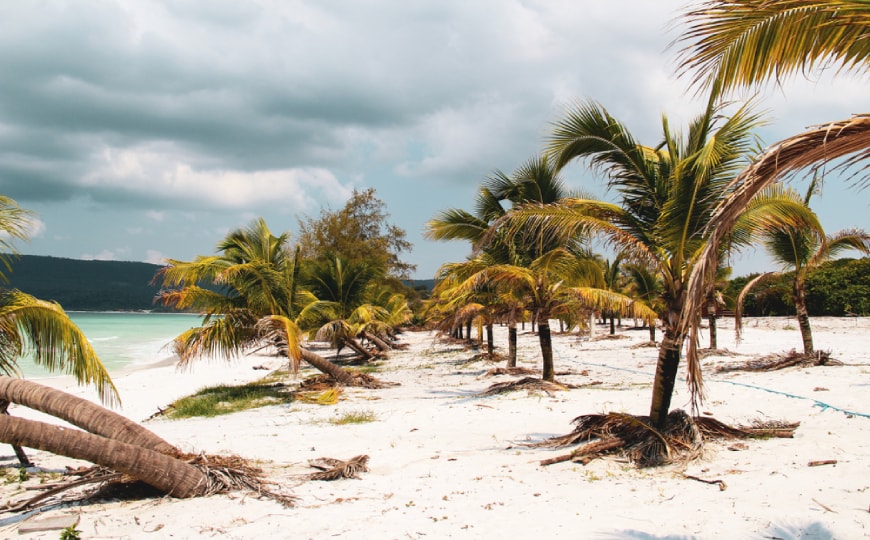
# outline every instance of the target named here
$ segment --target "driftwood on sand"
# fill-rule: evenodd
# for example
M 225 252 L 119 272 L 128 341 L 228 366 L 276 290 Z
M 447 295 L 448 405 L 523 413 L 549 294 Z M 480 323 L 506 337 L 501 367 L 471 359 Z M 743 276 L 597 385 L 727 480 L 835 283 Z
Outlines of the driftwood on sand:
M 791 367 L 834 366 L 841 366 L 843 363 L 831 357 L 830 351 L 818 351 L 812 354 L 804 354 L 793 349 L 786 353 L 777 353 L 768 355 L 742 363 L 718 367 L 717 372 L 750 371 L 772 371 L 784 369 Z

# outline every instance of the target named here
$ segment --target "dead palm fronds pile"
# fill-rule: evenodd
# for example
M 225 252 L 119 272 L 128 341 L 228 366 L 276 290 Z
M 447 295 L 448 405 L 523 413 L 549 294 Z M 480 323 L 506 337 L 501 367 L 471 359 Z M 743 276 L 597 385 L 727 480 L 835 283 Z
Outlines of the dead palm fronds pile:
M 533 375 L 538 373 L 540 371 L 522 367 L 499 367 L 497 368 L 491 369 L 484 373 L 483 377 L 490 377 L 502 375 L 509 375 L 513 376 L 522 375 Z
M 346 461 L 326 457 L 310 461 L 308 465 L 321 471 L 308 475 L 309 480 L 330 481 L 344 478 L 359 479 L 359 472 L 368 472 L 367 463 L 369 459 L 369 455 L 358 455 Z
M 351 371 L 352 380 L 352 384 L 342 384 L 325 374 L 316 375 L 305 379 L 300 385 L 300 390 L 311 391 L 323 391 L 342 386 L 347 386 L 374 389 L 378 389 L 399 386 L 399 383 L 383 381 L 375 377 L 365 373 Z
M 806 354 L 793 349 L 786 353 L 776 353 L 735 365 L 721 366 L 717 368 L 717 372 L 748 371 L 773 371 L 793 367 L 832 366 L 841 366 L 843 363 L 831 357 L 830 351 L 818 351 L 812 354 Z
M 65 474 L 72 479 L 37 486 L 44 492 L 35 496 L 15 502 L 7 502 L 0 512 L 21 512 L 62 503 L 78 502 L 96 499 L 118 498 L 125 494 L 125 498 L 163 497 L 164 492 L 154 488 L 132 476 L 118 472 L 106 467 L 94 466 L 85 468 L 71 469 Z M 273 500 L 285 506 L 292 506 L 297 497 L 275 490 L 272 486 L 277 485 L 263 478 L 263 471 L 239 456 L 218 456 L 202 454 L 184 454 L 176 457 L 202 472 L 204 481 L 199 497 L 238 491 L 250 491 L 261 497 Z M 92 489 L 79 489 L 89 485 Z
M 731 427 L 712 418 L 692 417 L 681 410 L 674 410 L 669 415 L 664 429 L 655 429 L 650 423 L 649 417 L 617 413 L 583 415 L 576 418 L 571 422 L 577 426 L 571 433 L 528 445 L 535 448 L 561 448 L 577 444 L 582 444 L 572 452 L 542 461 L 542 466 L 571 460 L 585 464 L 596 458 L 612 454 L 621 454 L 640 467 L 656 466 L 676 461 L 690 460 L 700 456 L 704 440 L 717 439 L 783 437 L 791 437 L 798 424 L 779 422 L 765 424 L 758 422 L 750 426 Z
M 521 390 L 534 391 L 541 391 L 551 396 L 557 391 L 565 391 L 569 389 L 569 386 L 562 384 L 543 380 L 531 377 L 526 377 L 518 380 L 493 384 L 481 393 L 482 396 L 489 396 L 508 392 Z

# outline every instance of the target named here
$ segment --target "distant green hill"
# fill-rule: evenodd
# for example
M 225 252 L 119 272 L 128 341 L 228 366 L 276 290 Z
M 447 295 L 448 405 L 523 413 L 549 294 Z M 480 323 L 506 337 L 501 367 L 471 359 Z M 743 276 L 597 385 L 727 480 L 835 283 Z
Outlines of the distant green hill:
M 66 311 L 111 311 L 120 310 L 129 311 L 144 310 L 167 311 L 164 307 L 155 305 L 153 301 L 160 287 L 150 284 L 155 274 L 161 267 L 157 265 L 139 262 L 79 260 L 41 256 L 24 255 L 11 260 L 12 272 L 5 272 L 10 282 L 3 287 L 18 289 L 41 299 L 57 301 Z

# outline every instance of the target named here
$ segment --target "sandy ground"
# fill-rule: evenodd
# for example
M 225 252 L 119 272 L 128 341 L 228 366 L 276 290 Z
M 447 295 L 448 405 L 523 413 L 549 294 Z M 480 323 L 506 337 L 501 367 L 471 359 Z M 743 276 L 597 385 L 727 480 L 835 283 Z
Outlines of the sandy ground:
M 870 538 L 870 318 L 813 318 L 816 349 L 829 350 L 847 366 L 795 368 L 774 372 L 717 374 L 714 368 L 802 346 L 795 321 L 787 318 L 748 319 L 743 342 L 736 344 L 730 321 L 720 321 L 719 346 L 733 353 L 704 359 L 707 395 L 701 411 L 726 422 L 747 423 L 757 419 L 800 421 L 794 439 L 750 440 L 738 451 L 731 442 L 707 444 L 703 457 L 690 463 L 641 470 L 614 456 L 584 465 L 569 462 L 543 467 L 539 462 L 566 450 L 528 449 L 520 444 L 570 432 L 572 419 L 582 414 L 614 411 L 647 414 L 657 350 L 641 346 L 649 332 L 625 326 L 617 330 L 622 339 L 581 340 L 575 335 L 554 335 L 555 359 L 558 379 L 581 387 L 554 394 L 519 392 L 480 398 L 479 392 L 510 377 L 483 377 L 493 364 L 469 361 L 476 352 L 445 343 L 426 332 L 403 334 L 408 350 L 392 352 L 375 376 L 402 386 L 378 390 L 348 389 L 336 406 L 299 403 L 268 407 L 209 419 L 151 420 L 145 426 L 187 451 L 239 455 L 260 462 L 270 476 L 298 496 L 298 505 L 288 508 L 243 492 L 184 501 L 167 498 L 53 506 L 39 516 L 79 514 L 82 538 L 509 538 L 540 537 L 622 539 L 675 538 Z M 258 356 L 230 364 L 206 361 L 183 373 L 168 365 L 130 372 L 115 378 L 125 403 L 122 413 L 140 422 L 174 399 L 210 384 L 244 382 L 264 376 L 254 365 L 279 366 L 276 359 Z M 367 453 L 370 470 L 357 480 L 302 482 L 309 460 L 325 456 L 344 459 Z M 540 368 L 537 336 L 520 331 L 520 366 Z M 35 463 L 50 471 L 76 464 L 67 458 L 30 450 Z M 0 514 L 0 537 L 19 537 L 18 528 L 29 515 Z M 372 413 L 374 422 L 336 426 L 330 420 L 350 412 Z M 15 481 L 2 487 L 3 501 L 18 500 L 27 494 Z M 89 390 L 71 387 L 67 379 L 50 379 L 48 383 L 94 399 Z M 688 407 L 689 395 L 681 379 L 672 406 Z M 506 329 L 495 329 L 500 352 L 506 350 Z M 9 468 L 16 463 L 8 446 L 0 463 Z M 724 482 L 726 488 L 689 479 L 685 475 Z M 11 414 L 34 418 L 40 414 L 18 407 Z M 58 538 L 58 530 L 32 535 L 33 538 Z M 818 460 L 837 460 L 834 465 L 808 466 Z

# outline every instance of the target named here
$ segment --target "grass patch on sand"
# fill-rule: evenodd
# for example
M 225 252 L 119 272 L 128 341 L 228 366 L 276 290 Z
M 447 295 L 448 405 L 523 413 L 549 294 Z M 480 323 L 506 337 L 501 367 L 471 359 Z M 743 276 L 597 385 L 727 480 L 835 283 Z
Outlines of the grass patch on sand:
M 330 419 L 329 423 L 336 425 L 359 424 L 373 422 L 377 420 L 376 414 L 370 410 L 360 410 L 358 411 L 349 411 L 335 418 Z
M 276 384 L 270 376 L 260 380 L 246 384 L 237 386 L 220 385 L 203 388 L 194 394 L 179 399 L 172 403 L 166 411 L 166 417 L 173 419 L 196 417 L 213 417 L 265 406 L 290 403 L 294 398 L 292 393 L 282 384 Z

